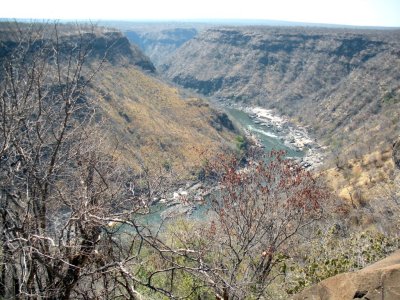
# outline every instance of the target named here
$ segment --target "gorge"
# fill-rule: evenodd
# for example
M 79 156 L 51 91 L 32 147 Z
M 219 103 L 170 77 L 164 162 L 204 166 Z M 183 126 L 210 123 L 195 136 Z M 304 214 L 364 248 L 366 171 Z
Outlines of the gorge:
M 298 125 L 306 127 L 322 146 L 329 148 L 327 167 L 339 166 L 339 173 L 334 170 L 328 172 L 336 187 L 345 198 L 350 199 L 355 190 L 365 191 L 367 197 L 369 188 L 375 190 L 380 181 L 389 180 L 385 175 L 374 184 L 358 179 L 365 177 L 377 178 L 378 174 L 377 168 L 370 165 L 371 156 L 384 157 L 399 132 L 400 106 L 400 57 L 399 50 L 400 30 L 394 29 L 321 28 L 310 26 L 288 26 L 284 27 L 262 26 L 234 26 L 182 24 L 181 28 L 190 28 L 198 34 L 192 37 L 186 37 L 186 41 L 167 54 L 163 55 L 156 65 L 157 72 L 169 81 L 207 97 L 223 106 L 235 105 L 273 109 L 279 115 L 285 116 Z M 357 179 L 346 180 L 342 169 L 348 169 L 347 173 L 360 172 L 351 169 L 359 168 L 359 164 L 364 165 L 362 176 Z M 162 46 L 164 40 L 155 38 L 143 50 Z M 384 162 L 385 172 L 393 175 L 393 167 Z
M 399 132 L 400 102 L 400 33 L 399 29 L 322 28 L 311 26 L 246 26 L 242 24 L 176 23 L 133 24 L 115 21 L 110 28 L 79 24 L 0 23 L 0 183 L 0 224 L 2 228 L 0 276 L 0 298 L 87 299 L 258 299 L 285 299 L 325 293 L 325 289 L 307 288 L 317 283 L 340 286 L 342 278 L 354 278 L 360 284 L 349 292 L 349 297 L 382 296 L 378 279 L 369 286 L 363 279 L 386 274 L 381 265 L 355 274 L 324 280 L 340 273 L 355 271 L 379 260 L 400 247 L 399 226 L 400 207 L 399 202 L 398 142 L 391 147 Z M 398 253 L 390 261 L 390 268 L 396 272 Z M 387 291 L 396 294 L 397 286 L 390 286 Z

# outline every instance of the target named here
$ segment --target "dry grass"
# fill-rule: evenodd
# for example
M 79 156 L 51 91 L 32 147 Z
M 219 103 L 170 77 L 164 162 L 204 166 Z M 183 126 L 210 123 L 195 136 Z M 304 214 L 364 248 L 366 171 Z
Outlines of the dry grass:
M 120 68 L 108 66 L 102 73 L 95 85 L 97 89 L 96 93 L 100 106 L 111 123 L 110 139 L 114 139 L 113 146 L 117 140 L 121 148 L 120 156 L 129 164 L 136 169 L 140 163 L 153 166 L 168 165 L 188 173 L 200 165 L 205 158 L 199 153 L 207 153 L 211 154 L 233 146 L 230 141 L 234 140 L 234 134 L 227 130 L 218 131 L 210 125 L 217 112 L 210 109 L 206 103 L 202 104 L 204 100 L 194 99 L 185 100 L 181 98 L 177 89 L 164 84 L 155 78 L 151 77 L 132 67 Z
M 391 149 L 389 148 L 382 151 L 375 151 L 368 154 L 364 155 L 359 159 L 352 159 L 346 162 L 340 170 L 336 167 L 328 169 L 324 172 L 327 182 L 340 197 L 351 203 L 357 207 L 362 206 L 367 202 L 382 197 L 382 187 L 393 182 L 395 175 L 395 171 L 394 164 L 391 158 Z

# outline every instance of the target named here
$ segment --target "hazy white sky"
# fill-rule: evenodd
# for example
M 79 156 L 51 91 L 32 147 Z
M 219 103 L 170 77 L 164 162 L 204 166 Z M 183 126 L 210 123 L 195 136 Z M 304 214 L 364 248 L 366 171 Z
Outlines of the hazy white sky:
M 0 17 L 5 18 L 71 19 L 89 19 L 95 21 L 102 19 L 147 20 L 155 20 L 159 19 L 166 20 L 213 19 L 263 19 L 322 23 L 377 26 L 393 26 L 400 27 L 400 0 L 195 0 L 94 0 L 3 0 L 0 11 Z

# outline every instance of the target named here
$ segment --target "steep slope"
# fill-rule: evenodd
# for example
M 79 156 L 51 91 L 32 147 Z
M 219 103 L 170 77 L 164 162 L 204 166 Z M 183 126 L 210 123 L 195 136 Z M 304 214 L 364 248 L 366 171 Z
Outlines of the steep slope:
M 171 57 L 163 69 L 165 75 L 171 80 L 181 85 L 219 99 L 278 108 L 286 114 L 296 116 L 299 120 L 311 124 L 318 133 L 332 135 L 336 130 L 345 131 L 351 130 L 367 116 L 373 118 L 368 122 L 374 122 L 375 116 L 398 107 L 400 86 L 399 82 L 400 60 L 399 46 L 400 31 L 356 31 L 329 29 L 247 27 L 239 28 L 210 29 L 186 43 Z
M 14 23 L 0 23 L 0 63 L 18 47 L 23 46 L 29 54 L 41 49 L 45 39 L 57 39 L 58 55 L 68 58 L 70 54 L 80 50 L 80 55 L 86 52 L 84 77 L 89 77 L 103 60 L 102 68 L 98 70 L 88 88 L 88 95 L 95 101 L 79 100 L 94 106 L 88 108 L 97 111 L 96 119 L 104 121 L 109 141 L 109 148 L 128 165 L 135 169 L 140 166 L 172 168 L 177 168 L 182 175 L 187 175 L 194 171 L 194 167 L 199 165 L 204 158 L 198 154 L 208 151 L 210 153 L 225 150 L 230 147 L 235 135 L 233 125 L 225 121 L 223 113 L 211 108 L 209 104 L 200 99 L 185 99 L 181 97 L 178 90 L 169 86 L 157 79 L 153 73 L 155 69 L 151 61 L 136 46 L 132 46 L 127 39 L 119 32 L 104 28 L 82 26 L 78 29 L 72 26 L 58 24 L 57 37 L 54 31 L 44 32 L 42 24 L 18 24 L 19 28 L 30 33 L 27 40 L 19 40 Z M 81 78 L 82 82 L 90 78 Z M 119 151 L 115 152 L 116 147 Z
M 206 152 L 210 154 L 232 147 L 231 142 L 234 138 L 233 128 L 231 124 L 222 122 L 224 114 L 210 107 L 209 104 L 200 99 L 185 99 L 179 95 L 179 90 L 165 84 L 151 74 L 154 68 L 143 59 L 144 55 L 137 47 L 132 47 L 126 38 L 119 33 L 118 43 L 113 43 L 107 55 L 108 61 L 96 78 L 92 86 L 92 95 L 97 98 L 99 107 L 110 124 L 110 140 L 113 145 L 118 144 L 125 161 L 134 168 L 142 166 L 157 168 L 161 166 L 165 168 L 174 168 L 184 175 L 191 174 L 204 158 L 198 154 Z M 119 53 L 124 53 L 120 58 Z
M 90 62 L 99 61 L 104 59 L 112 64 L 126 64 L 140 67 L 143 71 L 154 72 L 155 68 L 153 64 L 147 56 L 143 54 L 137 46 L 132 44 L 119 32 L 107 28 L 84 25 L 78 27 L 71 25 L 57 24 L 57 37 L 54 30 L 54 26 L 38 23 L 33 24 L 25 23 L 0 22 L 0 59 L 8 56 L 21 43 L 31 43 L 26 50 L 32 52 L 38 51 L 43 44 L 45 39 L 58 39 L 59 50 L 62 55 L 67 55 L 75 51 L 79 51 L 79 46 L 87 47 L 88 54 L 87 58 Z M 32 42 L 21 40 L 21 34 L 27 34 L 31 35 Z M 22 32 L 19 35 L 18 31 Z
M 207 150 L 210 154 L 230 147 L 230 141 L 234 139 L 233 128 L 230 123 L 223 123 L 224 114 L 213 109 L 207 103 L 200 99 L 182 99 L 178 89 L 169 86 L 135 68 L 108 66 L 96 82 L 96 94 L 100 102 L 99 105 L 111 122 L 113 136 L 118 138 L 124 158 L 134 159 L 136 167 L 139 162 L 150 165 L 172 166 L 189 171 L 195 166 L 200 164 L 204 158 L 199 156 Z
M 332 166 L 343 167 L 349 159 L 359 159 L 375 150 L 386 151 L 394 138 L 398 135 L 400 123 L 400 30 L 369 30 L 283 27 L 226 27 L 209 29 L 186 43 L 173 54 L 161 70 L 170 81 L 228 103 L 236 102 L 278 109 L 282 113 L 291 117 L 295 121 L 308 126 L 329 148 L 332 158 Z M 373 173 L 363 174 L 368 177 Z
M 94 85 L 95 94 L 99 100 L 99 105 L 111 122 L 112 135 L 118 137 L 120 146 L 124 157 L 134 161 L 134 166 L 141 164 L 149 166 L 162 166 L 166 168 L 174 167 L 187 174 L 200 164 L 204 158 L 198 155 L 207 151 L 209 155 L 232 146 L 234 135 L 232 123 L 224 122 L 225 114 L 210 107 L 208 103 L 198 98 L 184 99 L 180 94 L 178 89 L 169 86 L 150 74 L 144 73 L 139 69 L 131 65 L 126 65 L 124 59 L 105 66 Z M 129 47 L 124 43 L 125 48 L 118 45 L 110 51 L 111 56 L 115 55 L 114 51 L 119 52 Z M 142 52 L 134 47 L 133 57 L 137 53 L 143 56 Z M 134 63 L 142 68 L 147 65 Z M 128 39 L 123 38 L 126 44 Z

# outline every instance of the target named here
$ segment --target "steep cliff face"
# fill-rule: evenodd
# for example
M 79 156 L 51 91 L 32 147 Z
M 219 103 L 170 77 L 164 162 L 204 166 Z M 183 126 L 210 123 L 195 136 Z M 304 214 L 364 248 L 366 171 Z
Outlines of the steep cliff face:
M 46 43 L 46 39 L 58 39 L 58 46 L 60 55 L 69 55 L 70 53 L 79 51 L 83 52 L 87 52 L 87 59 L 91 61 L 104 59 L 114 65 L 122 66 L 128 64 L 137 66 L 146 71 L 154 72 L 155 68 L 149 58 L 136 46 L 130 44 L 127 38 L 123 36 L 121 32 L 106 30 L 101 31 L 98 28 L 96 32 L 91 28 L 87 28 L 83 27 L 80 32 L 75 32 L 76 29 L 69 26 L 60 26 L 58 38 L 52 33 L 48 35 L 42 32 L 42 36 L 36 36 L 34 41 L 27 41 L 19 40 L 15 32 L 13 32 L 13 25 L 0 24 L 0 59 L 10 54 L 17 46 L 22 47 L 29 42 L 30 44 L 27 50 L 33 52 L 40 50 L 42 46 Z M 27 25 L 23 25 L 21 30 L 32 31 L 32 35 L 39 34 L 34 32 L 40 29 L 31 28 Z
M 93 47 L 93 53 L 96 57 L 100 58 L 105 54 L 104 52 L 107 47 L 111 47 L 106 56 L 106 58 L 113 64 L 117 64 L 122 65 L 127 63 L 138 66 L 146 71 L 153 72 L 156 70 L 152 62 L 137 46 L 130 43 L 127 38 L 123 36 L 120 32 L 110 32 L 103 37 L 99 37 L 94 40 Z
M 110 148 L 115 154 L 115 148 L 118 144 L 118 157 L 134 169 L 144 165 L 158 168 L 166 166 L 179 169 L 182 176 L 187 176 L 199 166 L 203 157 L 199 157 L 199 153 L 223 151 L 230 147 L 234 147 L 234 128 L 225 114 L 210 107 L 208 103 L 200 99 L 181 97 L 179 90 L 164 83 L 153 73 L 155 69 L 148 57 L 137 47 L 132 45 L 121 33 L 100 28 L 91 28 L 87 31 L 82 27 L 78 33 L 75 27 L 59 25 L 58 37 L 52 36 L 42 31 L 40 26 L 36 32 L 34 25 L 22 24 L 22 30 L 33 30 L 22 39 L 15 32 L 15 24 L 0 24 L 0 66 L 6 67 L 5 62 L 17 47 L 23 48 L 19 53 L 26 54 L 26 65 L 30 66 L 40 50 L 44 60 L 54 64 L 56 59 L 60 60 L 61 71 L 67 70 L 68 59 L 85 56 L 84 71 L 82 77 L 82 82 L 90 78 L 101 62 L 102 66 L 96 73 L 87 87 L 85 97 L 79 100 L 88 104 L 83 111 L 83 116 L 86 110 L 97 111 L 96 119 L 103 120 L 108 125 L 103 128 L 108 138 Z M 2 80 L 4 68 L 0 68 L 0 83 Z M 53 82 L 49 79 L 50 87 Z
M 377 32 L 357 31 L 351 32 L 332 29 L 314 29 L 252 27 L 248 28 L 232 28 L 210 29 L 189 41 L 168 59 L 163 69 L 167 77 L 177 82 L 217 97 L 244 101 L 265 103 L 289 99 L 304 98 L 323 87 L 332 86 L 340 82 L 354 70 L 363 66 L 379 54 L 385 53 L 388 58 L 395 59 L 400 32 Z M 208 90 L 204 87 L 209 82 Z
M 345 135 L 347 144 L 357 142 L 371 145 L 371 136 L 377 145 L 388 137 L 393 136 L 398 129 L 400 90 L 400 30 L 376 31 L 372 30 L 328 29 L 291 27 L 285 28 L 263 27 L 227 27 L 210 29 L 187 42 L 172 55 L 160 70 L 173 82 L 212 97 L 229 102 L 238 102 L 278 109 L 283 113 L 292 117 L 300 122 L 311 126 L 319 136 L 324 138 L 329 145 L 338 139 L 340 144 Z

